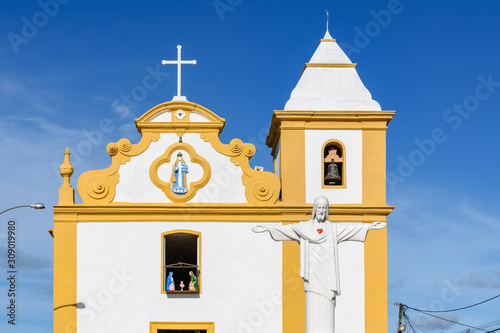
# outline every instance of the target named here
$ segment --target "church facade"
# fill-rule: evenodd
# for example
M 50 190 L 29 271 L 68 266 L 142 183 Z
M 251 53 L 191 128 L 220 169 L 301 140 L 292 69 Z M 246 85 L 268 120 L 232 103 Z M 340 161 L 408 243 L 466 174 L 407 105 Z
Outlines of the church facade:
M 256 225 L 277 226 L 310 220 L 314 198 L 324 195 L 330 202 L 330 221 L 365 224 L 385 220 L 393 208 L 386 203 L 386 129 L 395 112 L 382 110 L 361 81 L 353 64 L 327 32 L 308 63 L 283 110 L 273 111 L 266 144 L 272 149 L 274 168 L 272 172 L 251 168 L 248 160 L 255 154 L 255 147 L 236 138 L 225 144 L 218 139 L 226 121 L 208 108 L 180 98 L 155 106 L 135 121 L 142 140 L 134 144 L 125 138 L 106 147 L 112 161 L 106 169 L 83 172 L 78 181 L 78 191 L 83 203 L 75 204 L 70 178 L 73 171 L 68 150 L 60 170 L 64 181 L 59 191 L 59 203 L 54 209 L 54 332 L 243 332 L 305 332 L 304 283 L 300 276 L 300 250 L 297 242 L 274 242 L 251 231 Z M 387 333 L 387 229 L 369 231 L 365 242 L 339 243 L 338 250 L 341 295 L 336 299 L 335 324 L 337 332 Z

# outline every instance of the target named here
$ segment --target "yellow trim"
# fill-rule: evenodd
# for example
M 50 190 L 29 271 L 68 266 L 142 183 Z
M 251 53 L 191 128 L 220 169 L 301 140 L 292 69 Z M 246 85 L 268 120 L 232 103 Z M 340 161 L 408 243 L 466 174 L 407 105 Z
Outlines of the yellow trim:
M 76 252 L 77 232 L 77 226 L 76 221 L 63 216 L 55 216 L 53 233 L 58 237 L 54 237 L 54 298 L 53 302 L 54 306 L 54 332 L 61 332 L 76 331 L 76 307 L 68 305 L 77 303 L 77 256 Z
M 195 196 L 198 190 L 207 184 L 211 176 L 211 168 L 208 162 L 196 152 L 192 146 L 186 143 L 179 142 L 171 145 L 166 149 L 163 155 L 159 157 L 151 164 L 149 174 L 150 174 L 150 178 L 154 185 L 161 189 L 166 196 L 173 202 L 180 203 L 189 201 Z M 161 180 L 158 175 L 158 170 L 161 165 L 170 162 L 173 153 L 178 150 L 182 150 L 188 153 L 190 158 L 190 162 L 198 164 L 203 168 L 203 176 L 198 180 L 189 184 L 188 192 L 182 195 L 178 195 L 172 192 L 172 188 L 170 183 Z
M 140 154 L 146 150 L 152 142 L 159 140 L 161 134 L 149 132 L 150 133 L 143 133 L 140 143 L 132 145 L 129 140 L 124 138 L 115 143 L 108 143 L 107 150 L 112 158 L 111 165 L 105 169 L 88 171 L 82 174 L 79 179 L 77 185 L 79 194 L 84 204 L 108 204 L 113 201 L 115 194 L 116 186 L 119 180 L 119 174 L 118 172 L 120 165 L 127 163 L 132 157 Z
M 306 63 L 301 73 L 301 77 L 302 76 L 307 67 L 322 68 L 355 68 L 357 65 L 357 63 Z
M 165 236 L 173 234 L 187 234 L 194 235 L 198 237 L 198 265 L 199 269 L 198 276 L 198 291 L 194 292 L 184 291 L 181 293 L 191 294 L 195 293 L 196 294 L 201 294 L 202 292 L 202 243 L 201 232 L 194 231 L 185 229 L 178 229 L 176 230 L 168 231 L 161 234 L 161 270 L 160 268 L 161 276 L 161 293 L 164 294 L 170 293 L 165 290 L 165 272 L 164 270 L 165 260 L 164 256 L 165 252 L 165 246 L 164 242 L 165 240 Z
M 355 68 L 357 65 L 357 63 L 307 63 L 306 62 L 305 67 L 312 67 L 331 68 Z
M 288 111 L 276 110 L 273 114 L 269 131 L 266 140 L 266 144 L 273 149 L 272 154 L 274 155 L 280 136 L 282 130 L 293 129 L 299 130 L 312 129 L 322 129 L 326 130 L 333 129 L 343 129 L 362 130 L 366 131 L 373 130 L 386 130 L 388 124 L 394 115 L 395 111 L 299 111 L 301 110 Z
M 362 186 L 363 190 L 363 197 L 362 202 L 369 205 L 386 205 L 386 131 L 382 129 L 369 131 L 363 131 L 362 144 L 363 142 L 362 158 L 363 182 Z
M 322 39 L 321 38 L 320 43 L 323 42 L 336 42 L 336 39 Z
M 56 218 L 65 220 L 69 222 L 135 222 L 142 221 L 149 222 L 153 221 L 166 222 L 265 222 L 301 221 L 288 216 L 310 216 L 313 204 L 287 204 L 280 202 L 272 206 L 257 206 L 249 204 L 188 203 L 182 204 L 167 204 L 163 203 L 151 204 L 142 204 L 116 203 L 106 206 L 75 205 L 69 206 L 54 206 L 54 214 Z M 371 222 L 384 220 L 394 207 L 388 206 L 371 206 L 360 204 L 351 204 L 347 205 L 330 205 L 331 221 L 360 222 Z
M 346 151 L 345 146 L 341 141 L 334 139 L 332 139 L 325 142 L 322 147 L 321 154 L 322 159 L 321 162 L 321 170 L 322 180 L 321 184 L 322 188 L 327 189 L 337 189 L 346 188 L 347 186 L 346 169 L 347 169 L 346 158 Z M 335 144 L 340 146 L 342 150 L 342 161 L 343 165 L 342 172 L 342 185 L 326 185 L 325 186 L 323 177 L 324 173 L 324 165 L 325 165 L 323 153 L 324 154 L 325 147 L 331 144 Z
M 207 333 L 215 333 L 215 322 L 190 322 L 192 323 L 186 322 L 150 322 L 149 331 L 151 333 L 156 333 L 160 330 L 207 330 Z
M 300 247 L 298 243 L 286 241 L 282 245 L 282 254 L 283 258 L 282 271 L 282 317 L 283 333 L 306 332 L 305 310 L 305 293 L 303 287 L 304 283 L 300 275 Z M 282 223 L 284 225 L 308 220 L 310 218 L 305 214 L 294 214 L 287 217 L 287 221 Z
M 370 230 L 364 244 L 365 276 L 365 333 L 384 333 L 388 332 L 388 314 L 387 262 L 387 228 L 380 230 Z
M 387 294 L 387 229 L 370 231 L 365 243 L 365 321 L 366 333 L 384 333 L 388 331 Z M 363 131 L 362 143 L 363 147 L 362 152 L 362 174 L 363 187 L 362 202 L 368 205 L 386 205 L 386 130 L 382 128 L 368 130 Z

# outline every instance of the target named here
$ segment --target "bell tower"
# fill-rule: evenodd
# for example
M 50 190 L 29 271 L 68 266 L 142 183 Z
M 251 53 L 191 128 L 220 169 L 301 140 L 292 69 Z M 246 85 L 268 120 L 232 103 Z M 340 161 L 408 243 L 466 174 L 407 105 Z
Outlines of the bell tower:
M 362 222 L 387 221 L 387 216 L 394 208 L 386 204 L 386 134 L 387 126 L 395 112 L 382 110 L 362 82 L 356 70 L 357 65 L 350 60 L 327 31 L 309 62 L 305 64 L 299 80 L 283 110 L 274 111 L 266 143 L 272 150 L 275 172 L 281 182 L 281 205 L 288 208 L 310 206 L 318 196 L 326 196 L 330 202 L 330 222 Z M 387 248 L 386 229 L 370 234 L 364 244 L 352 249 L 344 248 L 341 260 L 347 267 L 341 277 L 344 288 L 343 293 L 337 302 L 337 331 L 387 332 Z M 285 281 L 283 287 L 283 332 L 292 332 L 303 326 L 304 314 L 297 304 L 303 304 L 303 296 L 288 290 Z M 298 267 L 299 249 L 298 244 L 283 244 L 283 276 L 287 275 L 286 271 Z M 298 216 L 291 213 L 289 223 L 310 218 L 306 216 Z M 298 275 L 294 270 L 288 279 L 293 279 Z M 348 327 L 353 321 L 360 327 Z M 297 280 L 288 284 L 301 282 Z M 284 216 L 284 224 L 288 223 Z

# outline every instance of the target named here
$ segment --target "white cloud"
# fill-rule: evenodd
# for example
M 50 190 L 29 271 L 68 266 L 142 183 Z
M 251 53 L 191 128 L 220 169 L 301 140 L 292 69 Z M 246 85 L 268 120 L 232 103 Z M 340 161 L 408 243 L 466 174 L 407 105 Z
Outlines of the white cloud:
M 24 88 L 20 83 L 11 81 L 7 79 L 3 78 L 0 78 L 0 93 L 7 95 L 11 95 L 16 94 L 23 92 L 24 92 Z

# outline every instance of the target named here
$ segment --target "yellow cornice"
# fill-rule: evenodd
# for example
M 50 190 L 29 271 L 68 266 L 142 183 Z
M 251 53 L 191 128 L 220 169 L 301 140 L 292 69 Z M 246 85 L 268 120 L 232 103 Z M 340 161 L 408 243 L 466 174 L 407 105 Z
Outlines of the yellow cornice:
M 306 62 L 305 67 L 313 67 L 332 68 L 355 68 L 357 65 L 357 63 L 307 63 Z
M 305 63 L 304 67 L 301 73 L 301 77 L 307 67 L 324 68 L 355 68 L 357 65 L 357 63 Z
M 298 205 L 287 205 L 278 201 L 274 206 L 258 206 L 250 204 L 202 204 L 198 203 L 145 204 L 115 203 L 103 206 L 82 205 L 54 206 L 54 217 L 55 223 L 94 222 L 136 222 L 144 221 L 189 222 L 283 222 L 305 220 L 309 218 L 312 210 L 312 204 Z M 330 220 L 336 222 L 370 222 L 384 220 L 392 211 L 394 207 L 385 205 L 377 206 L 369 206 L 361 204 L 350 204 L 346 205 L 330 205 Z
M 388 124 L 396 112 L 394 111 L 325 111 L 276 110 L 273 114 L 270 127 L 266 141 L 266 144 L 273 149 L 273 156 L 280 136 L 280 130 L 295 129 L 340 129 L 363 130 L 386 130 Z
M 322 39 L 321 38 L 320 43 L 323 42 L 336 42 L 336 39 Z

